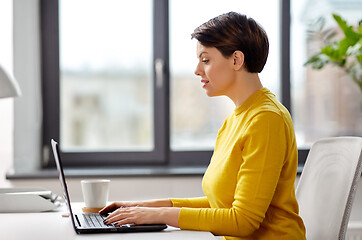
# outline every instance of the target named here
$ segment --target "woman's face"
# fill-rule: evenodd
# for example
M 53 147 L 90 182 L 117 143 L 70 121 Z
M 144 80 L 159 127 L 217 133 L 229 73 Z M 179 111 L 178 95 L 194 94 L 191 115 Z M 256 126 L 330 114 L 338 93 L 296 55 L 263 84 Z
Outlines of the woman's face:
M 198 63 L 195 72 L 196 75 L 201 77 L 201 83 L 202 83 L 207 95 L 211 97 L 214 96 L 228 95 L 231 91 L 235 80 L 234 61 L 232 57 L 228 58 L 224 57 L 219 50 L 214 47 L 206 47 L 197 42 L 197 51 Z

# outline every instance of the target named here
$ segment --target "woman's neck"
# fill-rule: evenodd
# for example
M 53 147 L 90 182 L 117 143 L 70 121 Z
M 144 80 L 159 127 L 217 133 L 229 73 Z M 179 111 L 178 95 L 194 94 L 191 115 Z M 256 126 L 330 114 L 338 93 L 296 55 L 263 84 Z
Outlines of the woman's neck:
M 234 103 L 236 107 L 238 107 L 244 102 L 254 93 L 262 88 L 263 88 L 263 86 L 259 78 L 258 73 L 251 73 L 245 71 L 241 72 L 240 72 L 233 90 L 228 96 Z

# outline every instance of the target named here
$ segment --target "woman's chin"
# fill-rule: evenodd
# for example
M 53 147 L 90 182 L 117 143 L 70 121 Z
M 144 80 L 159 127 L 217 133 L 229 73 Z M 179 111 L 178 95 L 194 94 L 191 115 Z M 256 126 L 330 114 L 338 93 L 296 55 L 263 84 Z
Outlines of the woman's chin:
M 215 95 L 207 91 L 206 90 L 206 95 L 209 97 L 214 97 Z
M 220 94 L 217 94 L 214 92 L 206 90 L 206 94 L 208 97 L 212 97 L 221 96 Z

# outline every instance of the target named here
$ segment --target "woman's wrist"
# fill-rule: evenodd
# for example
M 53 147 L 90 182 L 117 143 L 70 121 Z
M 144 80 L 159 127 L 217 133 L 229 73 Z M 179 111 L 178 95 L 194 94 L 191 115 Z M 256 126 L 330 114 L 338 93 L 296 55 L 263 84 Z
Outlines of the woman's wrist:
M 179 227 L 179 225 L 178 220 L 181 209 L 182 208 L 168 207 L 163 207 L 165 208 L 160 208 L 160 212 L 161 212 L 160 216 L 164 223 L 171 226 L 175 227 Z
M 154 199 L 156 200 L 151 200 L 143 201 L 141 205 L 140 203 L 140 206 L 147 207 L 173 207 L 172 201 L 169 199 Z

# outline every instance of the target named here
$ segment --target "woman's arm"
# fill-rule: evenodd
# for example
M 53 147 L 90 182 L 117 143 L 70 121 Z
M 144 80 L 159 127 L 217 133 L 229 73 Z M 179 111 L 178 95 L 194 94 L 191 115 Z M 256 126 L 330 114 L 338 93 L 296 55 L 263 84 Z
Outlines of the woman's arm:
M 115 202 L 111 204 L 100 210 L 100 214 L 112 212 L 106 219 L 105 223 L 108 224 L 113 223 L 117 225 L 121 225 L 127 223 L 144 224 L 162 223 L 179 228 L 178 219 L 181 208 L 179 207 L 202 207 L 209 208 L 210 206 L 208 201 L 206 197 L 199 197 L 201 198 L 177 199 L 161 199 L 141 201 L 133 201 Z
M 206 197 L 201 197 L 199 198 L 192 198 L 178 199 L 174 198 L 170 199 L 159 199 L 140 201 L 132 201 L 114 202 L 101 210 L 98 212 L 101 214 L 112 212 L 119 208 L 132 207 L 179 207 L 202 208 L 209 208 L 210 206 L 208 201 Z
M 105 207 L 99 211 L 100 214 L 104 214 L 107 213 L 112 212 L 119 208 L 139 207 L 172 207 L 173 205 L 171 200 L 169 199 L 153 199 L 155 200 L 135 201 L 131 201 L 115 202 Z
M 207 197 L 200 197 L 196 198 L 171 198 L 173 208 L 174 207 L 180 207 L 197 208 L 210 208 L 210 205 L 208 200 Z

